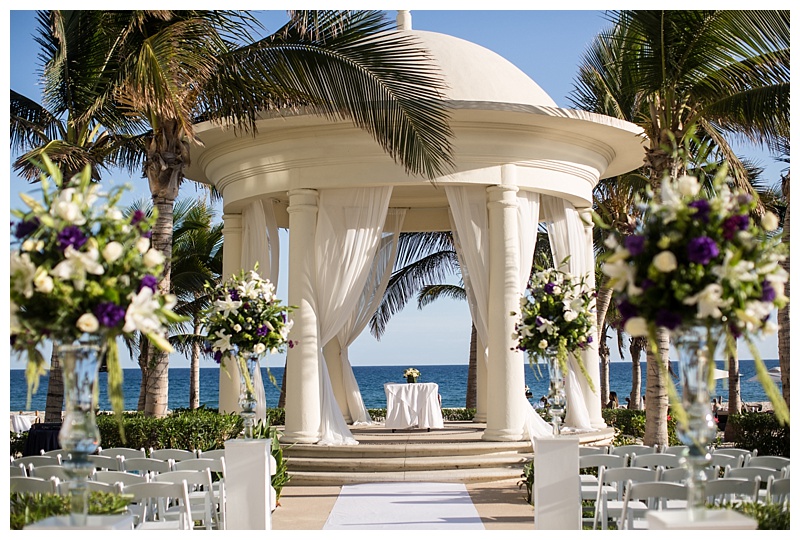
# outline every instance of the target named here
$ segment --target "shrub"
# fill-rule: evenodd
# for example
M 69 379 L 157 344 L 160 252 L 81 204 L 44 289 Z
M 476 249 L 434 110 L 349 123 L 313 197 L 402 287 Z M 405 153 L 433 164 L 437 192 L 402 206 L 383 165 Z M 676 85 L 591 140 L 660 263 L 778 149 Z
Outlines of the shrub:
M 10 431 L 10 456 L 16 458 L 22 456 L 26 446 L 28 437 L 28 431 L 17 433 Z
M 69 496 L 50 494 L 20 493 L 10 493 L 10 529 L 15 530 L 22 530 L 25 526 L 49 517 L 69 514 L 71 505 Z M 98 492 L 90 492 L 88 511 L 89 515 L 104 514 L 120 514 L 126 512 L 129 499 L 122 495 Z
M 790 512 L 781 505 L 773 503 L 753 502 L 737 502 L 711 507 L 714 508 L 730 508 L 754 519 L 758 522 L 758 530 L 790 530 Z
M 781 425 L 773 413 L 745 413 L 730 416 L 728 420 L 732 425 L 735 436 L 734 443 L 736 447 L 751 450 L 757 450 L 759 455 L 772 455 L 790 457 L 790 425 Z
M 617 409 L 607 409 L 603 408 L 602 413 L 605 423 L 617 429 L 613 444 L 616 446 L 626 444 L 631 444 L 642 439 L 645 433 L 646 411 L 641 410 Z M 667 426 L 668 436 L 668 444 L 672 446 L 681 444 L 676 433 L 676 421 L 670 416 L 668 416 Z

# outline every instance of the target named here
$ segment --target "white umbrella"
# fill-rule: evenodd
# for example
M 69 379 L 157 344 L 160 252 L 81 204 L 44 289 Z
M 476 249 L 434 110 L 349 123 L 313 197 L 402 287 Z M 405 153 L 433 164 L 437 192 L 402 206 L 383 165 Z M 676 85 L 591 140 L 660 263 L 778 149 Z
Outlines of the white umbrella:
M 773 382 L 780 383 L 781 381 L 781 370 L 779 366 L 769 369 L 768 372 L 769 377 Z M 748 378 L 748 382 L 758 381 L 758 379 L 755 375 L 749 379 Z
M 715 380 L 728 378 L 729 374 L 728 370 L 715 369 L 714 378 Z

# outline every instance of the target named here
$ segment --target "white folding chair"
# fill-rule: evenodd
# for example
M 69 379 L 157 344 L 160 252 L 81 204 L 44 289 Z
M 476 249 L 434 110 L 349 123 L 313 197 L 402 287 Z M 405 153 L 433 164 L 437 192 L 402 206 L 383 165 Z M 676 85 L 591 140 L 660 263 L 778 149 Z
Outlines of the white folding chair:
M 194 459 L 198 457 L 196 453 L 188 450 L 168 448 L 166 449 L 156 449 L 150 448 L 149 457 L 151 458 L 163 460 L 172 460 L 177 462 L 188 459 Z
M 752 467 L 746 466 L 737 468 L 726 468 L 724 478 L 735 478 L 752 480 L 757 479 L 760 481 L 758 500 L 763 501 L 767 495 L 766 487 L 770 478 L 780 478 L 782 473 L 772 469 L 761 467 Z
M 726 454 L 724 453 L 714 452 L 711 456 L 711 464 L 718 466 L 723 469 L 727 467 L 734 468 L 743 467 L 745 457 L 743 454 L 735 455 Z
M 116 471 L 96 470 L 93 476 L 93 480 L 99 482 L 113 485 L 114 484 L 120 484 L 123 486 L 134 484 L 149 482 L 149 476 L 145 475 L 140 475 L 135 473 L 122 471 Z
M 689 468 L 679 467 L 665 469 L 661 467 L 659 467 L 658 481 L 685 483 L 690 474 Z M 709 466 L 704 469 L 707 480 L 719 479 L 719 467 L 715 466 Z
M 31 466 L 56 465 L 62 465 L 61 457 L 60 455 L 52 456 L 34 455 L 36 456 L 25 456 L 15 459 L 12 464 L 25 466 L 27 469 Z
M 608 454 L 609 446 L 579 446 L 579 457 L 587 455 Z
M 61 482 L 69 481 L 71 478 L 63 465 L 43 465 L 41 466 L 31 466 L 29 469 L 29 475 L 30 477 L 47 479 L 56 478 Z
M 779 471 L 790 465 L 790 459 L 782 456 L 752 456 L 743 466 L 752 467 L 762 467 L 772 469 Z
M 191 470 L 203 470 L 208 469 L 212 475 L 212 502 L 214 503 L 216 511 L 216 521 L 218 529 L 225 530 L 226 526 L 225 499 L 225 460 L 224 455 L 219 455 L 219 457 L 211 458 L 204 457 L 177 462 L 173 465 L 176 471 Z
M 680 456 L 687 452 L 688 452 L 688 446 L 684 445 L 677 445 L 673 446 L 667 446 L 662 449 L 661 454 L 670 454 Z
M 788 508 L 790 500 L 790 478 L 784 478 L 772 479 L 772 478 L 768 481 L 767 494 L 767 502 L 770 502 L 782 505 L 784 508 Z
M 686 485 L 677 483 L 656 481 L 652 482 L 634 482 L 629 480 L 626 486 L 620 520 L 621 529 L 635 529 L 638 521 L 643 519 L 647 510 L 664 510 L 669 508 L 672 501 L 681 501 L 684 508 L 688 497 L 688 490 Z
M 117 494 L 122 494 L 122 486 L 119 484 L 110 484 L 93 480 L 87 480 L 86 484 L 87 488 L 91 492 L 99 492 Z M 69 495 L 69 482 L 62 482 L 57 485 L 59 494 L 64 495 Z
M 215 523 L 216 512 L 213 501 L 212 484 L 210 469 L 200 470 L 188 470 L 167 472 L 159 474 L 157 478 L 158 482 L 186 483 L 188 487 L 188 495 L 192 520 L 196 522 L 201 520 L 203 527 L 207 530 L 211 530 Z M 169 519 L 182 513 L 183 509 L 174 506 L 166 509 L 165 518 Z
M 193 524 L 190 507 L 187 483 L 183 481 L 178 483 L 166 482 L 148 482 L 123 486 L 122 493 L 131 496 L 136 507 L 132 509 L 137 523 L 135 528 L 139 530 L 156 529 L 169 529 L 192 530 Z M 178 519 L 167 519 L 166 514 L 170 504 L 177 504 L 181 509 Z
M 26 477 L 28 476 L 26 467 L 22 465 L 14 465 L 13 462 L 10 466 L 10 477 Z
M 630 445 L 622 445 L 610 448 L 609 453 L 615 455 L 629 455 L 635 453 L 638 455 L 642 455 L 659 452 L 658 446 L 649 446 L 637 444 L 632 444 Z
M 714 449 L 712 454 L 720 454 L 732 456 L 741 456 L 743 460 L 742 466 L 745 466 L 750 458 L 758 455 L 758 450 L 750 450 L 738 448 L 726 447 Z
M 96 470 L 101 470 L 120 471 L 120 466 L 119 460 L 116 456 L 98 455 L 90 455 L 87 459 L 92 463 Z
M 173 470 L 172 460 L 162 460 L 151 458 L 140 457 L 138 458 L 120 458 L 120 470 L 127 472 L 134 472 L 141 475 L 150 474 L 154 473 L 159 474 Z
M 755 479 L 726 478 L 710 480 L 705 484 L 705 490 L 706 502 L 712 504 L 723 504 L 731 502 L 746 501 L 755 502 L 758 498 L 760 480 L 757 476 Z
M 59 456 L 62 462 L 67 458 L 67 454 L 63 449 L 59 448 L 60 449 L 53 449 L 48 451 L 40 450 L 40 455 L 48 456 L 53 457 Z
M 599 487 L 595 507 L 595 516 L 593 528 L 597 529 L 599 524 L 603 530 L 607 529 L 608 519 L 620 520 L 624 491 L 628 481 L 637 482 L 652 482 L 658 479 L 658 470 L 634 467 L 620 467 L 618 468 L 601 468 L 599 476 Z
M 629 466 L 636 467 L 648 468 L 652 469 L 660 466 L 666 469 L 680 467 L 681 465 L 680 457 L 673 454 L 649 453 L 651 454 L 639 455 L 635 453 L 630 455 Z
M 204 451 L 198 450 L 197 453 L 199 458 L 208 458 L 212 459 L 225 456 L 225 449 L 215 449 L 211 450 Z
M 144 448 L 137 449 L 124 447 L 114 447 L 110 448 L 98 448 L 98 455 L 114 457 L 120 456 L 126 459 L 133 458 L 142 458 L 147 457 Z
M 53 494 L 57 493 L 58 480 L 29 477 L 9 477 L 10 493 L 32 493 Z

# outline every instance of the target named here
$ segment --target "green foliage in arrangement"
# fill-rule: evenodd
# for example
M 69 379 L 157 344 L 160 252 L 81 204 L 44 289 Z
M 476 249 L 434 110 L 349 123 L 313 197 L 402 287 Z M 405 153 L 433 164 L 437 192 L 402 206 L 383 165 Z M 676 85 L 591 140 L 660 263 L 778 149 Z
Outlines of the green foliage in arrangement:
M 784 508 L 782 504 L 757 502 L 737 502 L 722 505 L 710 506 L 710 508 L 727 508 L 732 509 L 752 518 L 758 522 L 758 530 L 790 530 L 790 513 L 788 507 Z
M 523 466 L 523 470 L 521 475 L 521 479 L 517 484 L 520 488 L 525 487 L 526 489 L 526 501 L 533 506 L 532 490 L 533 491 L 535 471 L 534 467 L 534 463 L 532 460 L 527 462 Z
M 758 455 L 770 455 L 790 457 L 790 424 L 781 425 L 775 415 L 768 413 L 745 413 L 730 416 L 728 422 L 732 424 L 735 439 L 733 441 L 736 447 L 751 450 L 758 450 Z
M 20 457 L 24 451 L 27 443 L 28 435 L 27 431 L 16 433 L 10 430 L 10 457 Z
M 122 437 L 115 415 L 101 414 L 97 416 L 97 424 L 101 434 L 101 445 L 106 448 L 115 447 L 148 448 L 175 448 L 204 451 L 223 447 L 224 441 L 235 437 L 241 431 L 243 423 L 237 414 L 219 414 L 216 410 L 202 407 L 194 410 L 186 409 L 177 409 L 164 418 L 147 417 L 141 412 L 122 414 Z
M 606 424 L 615 428 L 615 437 L 612 445 L 616 446 L 640 442 L 644 435 L 645 430 L 646 412 L 640 410 L 618 409 L 602 409 L 602 415 Z M 676 435 L 676 420 L 672 417 L 668 415 L 668 444 L 672 446 L 681 444 Z
M 10 493 L 10 530 L 21 530 L 27 525 L 53 516 L 66 515 L 70 514 L 70 497 L 52 494 L 18 493 Z M 120 514 L 126 511 L 129 499 L 122 495 L 98 492 L 90 492 L 88 513 L 92 515 L 101 514 Z

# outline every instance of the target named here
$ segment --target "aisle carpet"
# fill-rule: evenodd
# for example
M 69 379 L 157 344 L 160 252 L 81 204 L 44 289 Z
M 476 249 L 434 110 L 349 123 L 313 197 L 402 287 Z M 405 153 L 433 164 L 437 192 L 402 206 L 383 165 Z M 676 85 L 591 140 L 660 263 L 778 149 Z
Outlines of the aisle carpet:
M 414 483 L 397 482 L 393 483 L 375 483 L 347 485 L 343 487 L 322 530 L 373 529 L 484 529 L 483 524 L 464 484 L 458 483 Z

